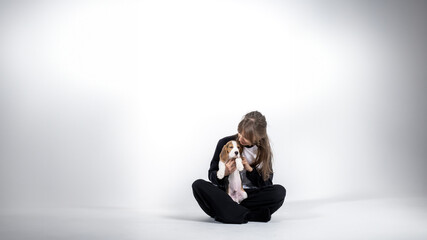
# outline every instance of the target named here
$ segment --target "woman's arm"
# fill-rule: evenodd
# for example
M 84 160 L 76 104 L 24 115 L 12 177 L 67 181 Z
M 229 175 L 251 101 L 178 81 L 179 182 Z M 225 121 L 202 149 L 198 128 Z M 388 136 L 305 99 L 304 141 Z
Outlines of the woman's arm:
M 272 173 L 266 181 L 264 181 L 264 180 L 260 173 L 258 171 L 256 167 L 253 167 L 251 172 L 247 171 L 246 172 L 246 176 L 255 186 L 260 187 L 268 186 L 273 185 L 273 181 L 272 183 L 273 178 L 273 174 Z

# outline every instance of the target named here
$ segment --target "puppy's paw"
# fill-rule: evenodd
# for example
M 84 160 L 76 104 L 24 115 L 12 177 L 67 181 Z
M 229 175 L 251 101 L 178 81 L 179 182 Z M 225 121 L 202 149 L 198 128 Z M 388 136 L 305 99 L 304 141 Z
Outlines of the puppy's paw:
M 218 171 L 217 173 L 217 177 L 218 179 L 222 179 L 224 176 L 224 171 Z
M 247 198 L 247 194 L 246 192 L 242 190 L 239 194 L 238 197 L 238 201 L 235 202 L 238 202 L 240 204 L 241 202 Z
M 236 161 L 236 167 L 239 172 L 242 171 L 243 171 L 244 167 L 242 163 L 242 159 L 241 158 L 237 158 Z
M 242 201 L 248 197 L 247 193 L 244 191 L 243 191 L 241 195 L 242 197 L 241 201 Z
M 244 170 L 244 168 L 242 164 L 236 164 L 236 167 L 239 172 Z

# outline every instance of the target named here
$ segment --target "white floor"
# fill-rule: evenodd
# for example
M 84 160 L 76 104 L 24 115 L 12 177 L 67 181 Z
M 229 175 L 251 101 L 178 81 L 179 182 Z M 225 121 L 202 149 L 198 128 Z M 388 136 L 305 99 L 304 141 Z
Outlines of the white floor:
M 0 240 L 23 239 L 27 240 L 70 239 L 100 239 L 104 240 L 113 239 L 181 239 L 199 239 L 203 240 L 216 239 L 287 239 L 377 239 L 427 239 L 427 198 L 409 198 L 407 199 L 373 199 L 353 201 L 333 201 L 288 202 L 275 214 L 269 223 L 251 223 L 240 225 L 231 225 L 218 223 L 206 216 L 201 210 L 196 208 L 184 209 L 175 212 L 157 211 L 146 211 L 127 209 L 46 209 L 18 210 L 4 209 L 0 211 Z

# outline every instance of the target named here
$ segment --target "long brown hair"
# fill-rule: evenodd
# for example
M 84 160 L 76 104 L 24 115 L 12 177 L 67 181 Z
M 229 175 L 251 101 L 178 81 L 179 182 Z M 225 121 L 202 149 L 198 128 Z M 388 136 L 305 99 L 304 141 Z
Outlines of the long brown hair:
M 257 111 L 253 111 L 246 114 L 240 122 L 238 126 L 238 132 L 243 135 L 243 137 L 250 141 L 258 147 L 257 157 L 252 165 L 258 167 L 260 172 L 265 182 L 273 172 L 272 167 L 272 152 L 269 140 L 267 133 L 267 124 L 266 119 L 264 115 Z

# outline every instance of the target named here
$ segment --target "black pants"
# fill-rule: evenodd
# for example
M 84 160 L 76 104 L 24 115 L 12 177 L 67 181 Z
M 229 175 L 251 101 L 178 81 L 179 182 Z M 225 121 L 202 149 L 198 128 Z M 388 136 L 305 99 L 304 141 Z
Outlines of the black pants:
M 271 215 L 282 206 L 286 195 L 286 189 L 280 185 L 274 185 L 257 189 L 245 189 L 248 195 L 248 198 L 244 200 L 239 204 L 233 201 L 227 193 L 211 183 L 201 179 L 194 181 L 192 187 L 194 196 L 204 212 L 216 220 L 225 223 L 244 223 L 248 222 L 247 215 L 252 211 L 258 211 L 264 208 L 268 208 Z

